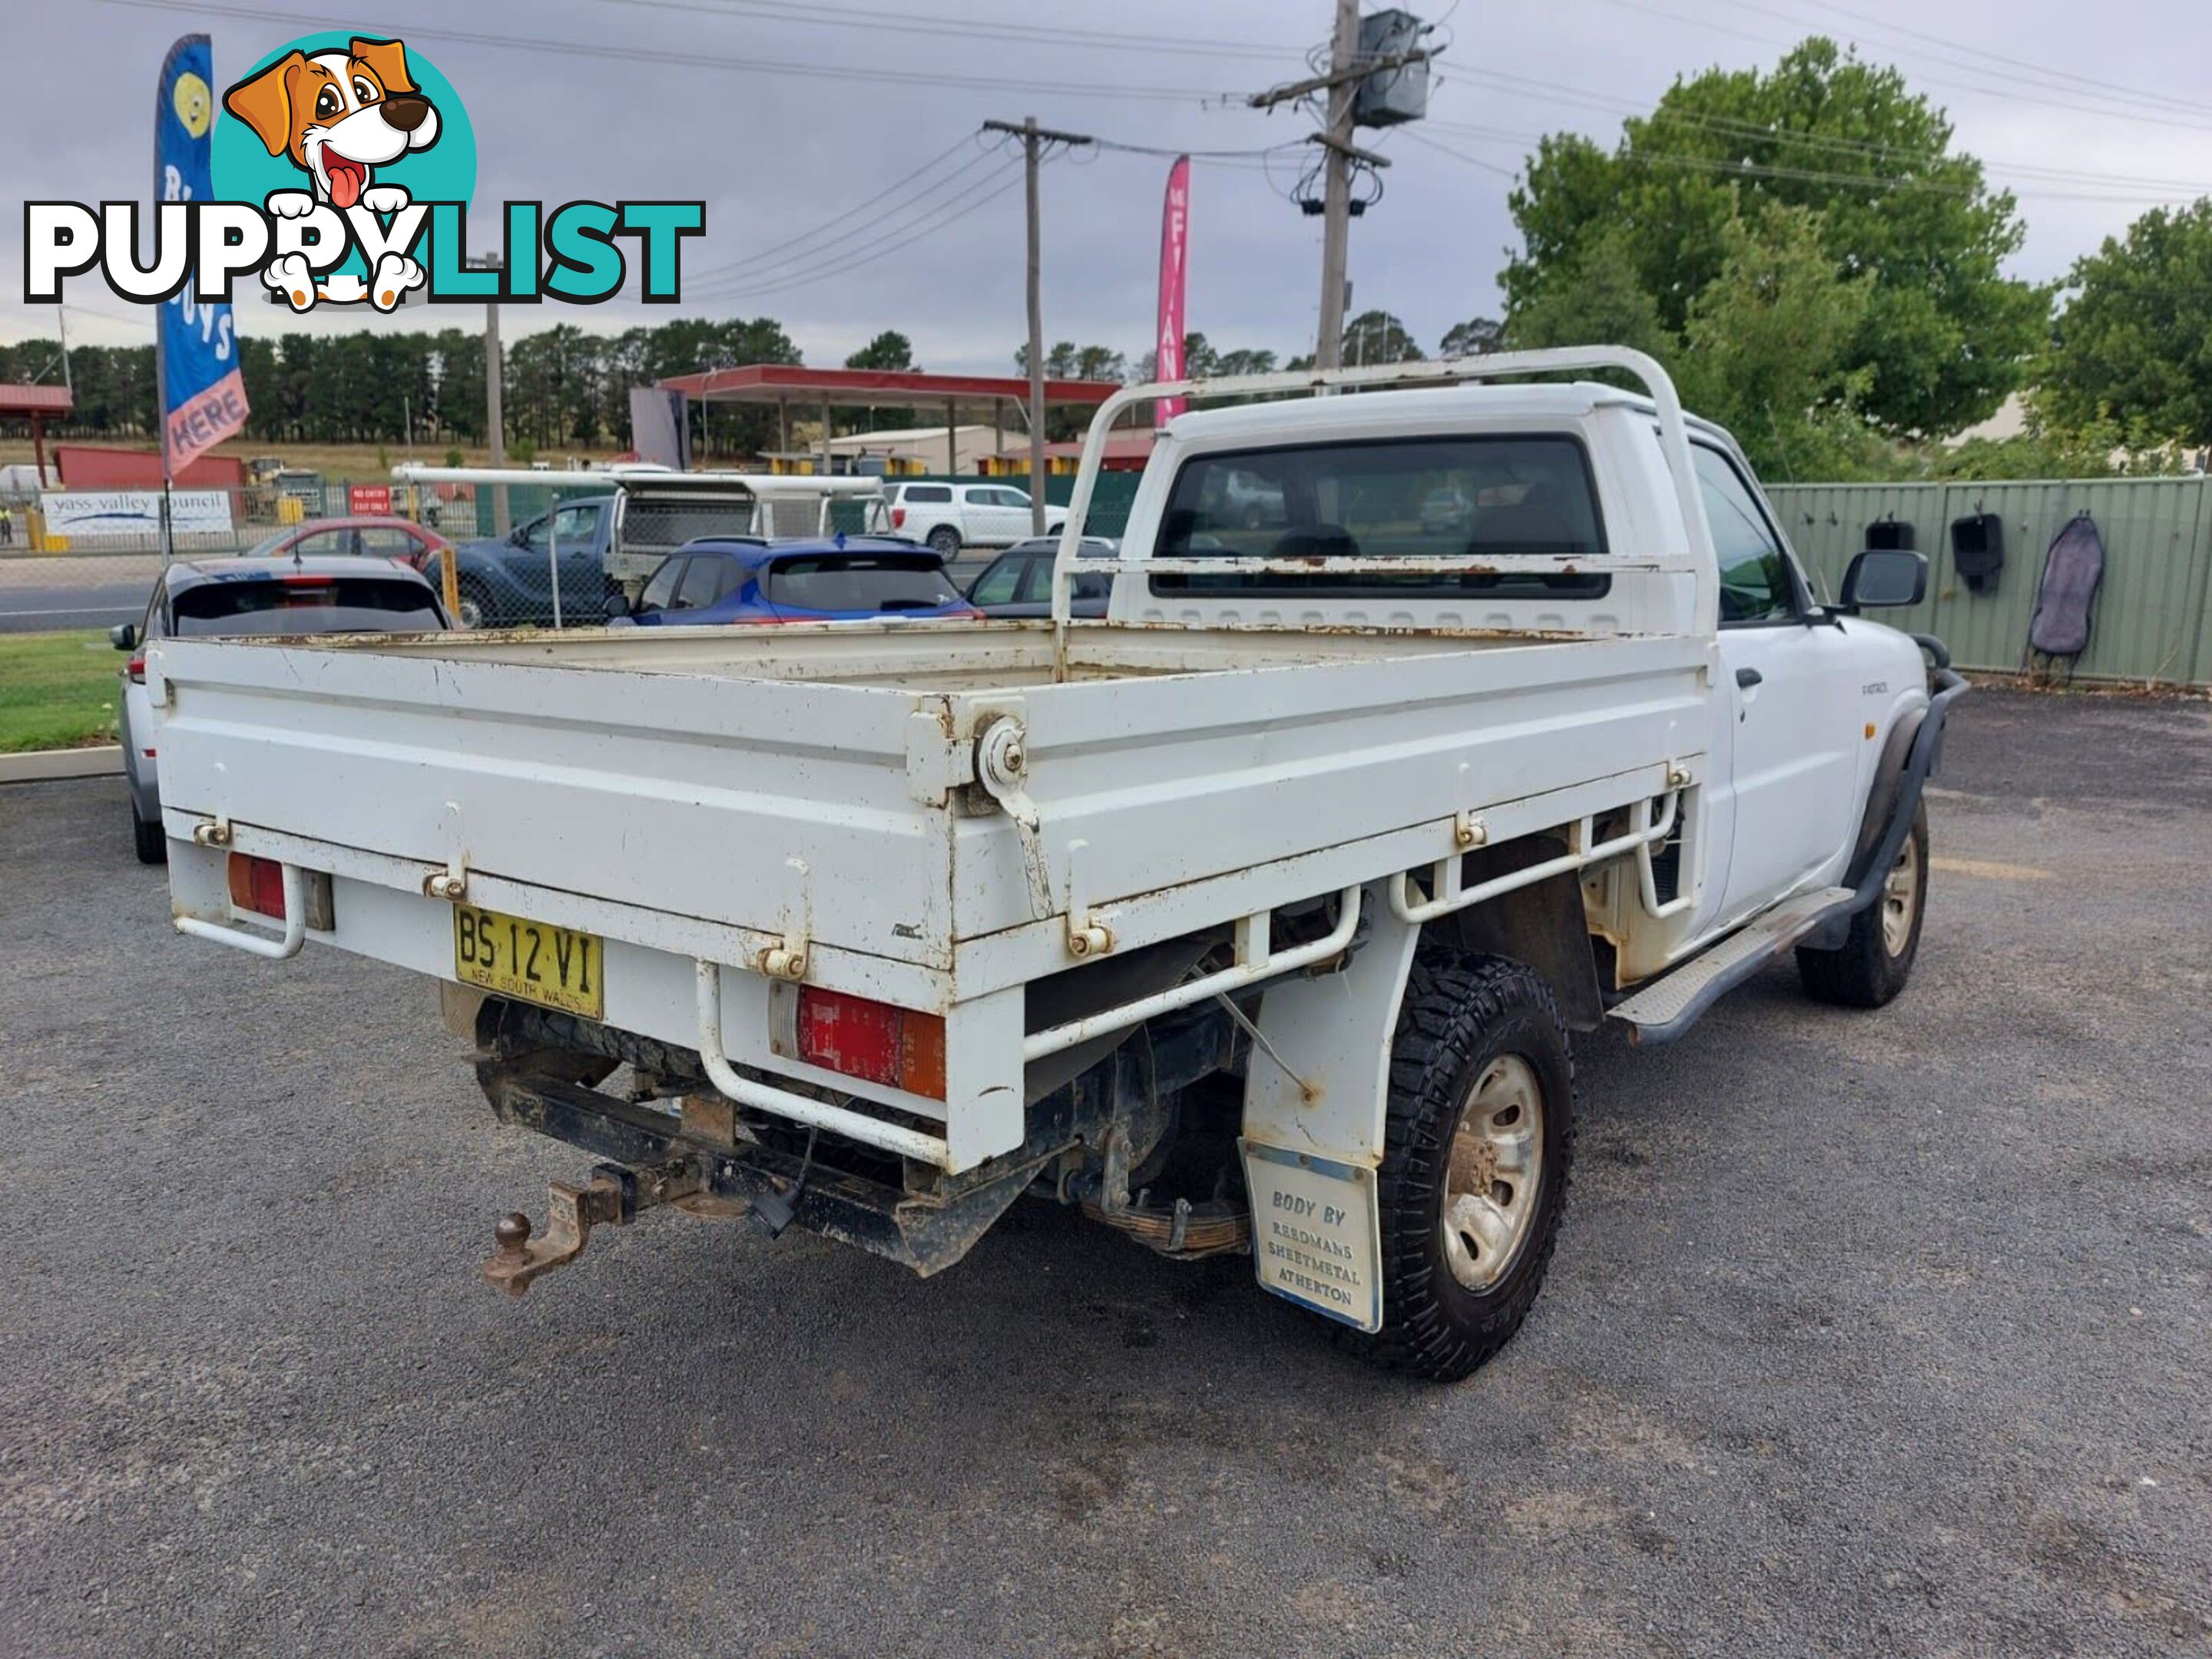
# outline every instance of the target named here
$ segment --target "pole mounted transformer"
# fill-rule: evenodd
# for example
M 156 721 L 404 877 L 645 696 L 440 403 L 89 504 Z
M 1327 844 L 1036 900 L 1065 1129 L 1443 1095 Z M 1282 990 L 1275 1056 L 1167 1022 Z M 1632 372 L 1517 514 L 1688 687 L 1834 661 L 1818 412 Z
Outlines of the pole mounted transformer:
M 1316 364 L 1324 371 L 1340 367 L 1349 286 L 1346 277 L 1349 221 L 1380 197 L 1379 173 L 1390 161 L 1353 143 L 1358 126 L 1391 126 L 1426 116 L 1427 64 L 1435 50 L 1422 44 L 1431 27 L 1412 14 L 1394 8 L 1361 17 L 1358 0 L 1336 0 L 1328 70 L 1255 94 L 1249 106 L 1263 110 L 1327 94 L 1325 128 L 1310 136 L 1322 155 L 1297 194 L 1301 210 L 1323 217 L 1322 272 Z M 1375 180 L 1375 190 L 1364 197 L 1354 194 L 1353 181 L 1362 172 Z M 1317 199 L 1304 193 L 1318 173 L 1322 189 Z
M 1371 69 L 1358 83 L 1353 100 L 1353 119 L 1355 125 L 1382 128 L 1426 118 L 1428 100 L 1428 57 L 1419 50 L 1424 26 L 1419 19 L 1402 9 L 1387 9 L 1366 15 L 1359 22 L 1358 59 L 1363 64 L 1390 65 Z

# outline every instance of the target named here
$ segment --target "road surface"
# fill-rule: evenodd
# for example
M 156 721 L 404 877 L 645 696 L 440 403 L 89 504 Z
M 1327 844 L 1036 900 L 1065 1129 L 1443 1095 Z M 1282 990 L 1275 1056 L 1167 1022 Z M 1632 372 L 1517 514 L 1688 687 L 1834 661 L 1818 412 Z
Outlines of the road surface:
M 494 1122 L 423 980 L 319 948 L 274 965 L 175 936 L 161 872 L 133 863 L 119 781 L 0 787 L 0 1650 L 12 1655 L 810 1656 L 2205 1656 L 2212 1643 L 2212 713 L 2203 705 L 1982 693 L 1960 704 L 1933 806 L 1933 892 L 1914 982 L 1874 1014 L 1809 1005 L 1785 965 L 1743 987 L 1677 1046 L 1638 1053 L 1612 1031 L 1578 1040 L 1580 1157 L 1552 1279 L 1524 1330 L 1493 1364 L 1455 1389 L 1390 1378 L 1334 1352 L 1305 1316 L 1255 1290 L 1246 1260 L 1176 1265 L 1042 1203 L 1020 1206 L 963 1262 L 928 1281 L 823 1241 L 662 1214 L 595 1235 L 583 1261 L 512 1302 L 477 1281 L 495 1218 L 587 1172 L 586 1155 Z
M 0 633 L 105 627 L 142 617 L 161 562 L 158 555 L 0 557 Z

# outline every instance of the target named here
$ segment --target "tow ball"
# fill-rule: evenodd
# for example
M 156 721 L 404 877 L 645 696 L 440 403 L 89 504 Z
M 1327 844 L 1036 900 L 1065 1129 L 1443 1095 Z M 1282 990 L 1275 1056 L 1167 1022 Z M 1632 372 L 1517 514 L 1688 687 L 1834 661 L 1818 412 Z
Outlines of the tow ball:
M 596 1167 L 584 1186 L 557 1182 L 548 1184 L 546 1231 L 534 1238 L 532 1222 L 521 1212 L 508 1212 L 495 1224 L 495 1250 L 481 1268 L 485 1282 L 519 1298 L 539 1276 L 574 1261 L 583 1252 L 593 1227 L 629 1224 L 638 1212 L 690 1196 L 702 1188 L 698 1171 L 689 1160 L 637 1170 L 605 1164 Z

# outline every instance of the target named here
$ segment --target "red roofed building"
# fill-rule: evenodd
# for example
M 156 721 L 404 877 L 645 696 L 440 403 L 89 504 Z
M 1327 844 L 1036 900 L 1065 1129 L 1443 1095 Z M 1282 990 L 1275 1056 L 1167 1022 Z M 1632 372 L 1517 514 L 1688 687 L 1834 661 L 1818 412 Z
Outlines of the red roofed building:
M 0 384 L 0 420 L 20 417 L 28 420 L 39 476 L 43 485 L 50 482 L 46 459 L 44 423 L 47 418 L 66 416 L 73 411 L 73 398 L 68 387 L 33 384 Z

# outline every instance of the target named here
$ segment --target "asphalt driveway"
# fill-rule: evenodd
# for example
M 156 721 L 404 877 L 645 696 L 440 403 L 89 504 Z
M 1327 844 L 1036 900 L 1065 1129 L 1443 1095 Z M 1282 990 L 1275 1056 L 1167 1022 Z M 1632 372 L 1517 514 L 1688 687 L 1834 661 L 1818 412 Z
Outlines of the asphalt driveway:
M 929 1282 L 823 1243 L 661 1215 L 596 1240 L 584 1261 L 513 1303 L 476 1280 L 495 1217 L 583 1170 L 582 1155 L 494 1124 L 422 981 L 327 951 L 265 965 L 174 937 L 160 874 L 133 864 L 119 781 L 0 788 L 0 1651 L 26 1654 L 2159 1654 L 2212 1651 L 2212 713 L 2206 705 L 1980 695 L 1961 705 L 1933 812 L 1936 880 L 1918 976 L 1899 1003 L 1873 1016 L 1812 1006 L 1780 969 L 1745 988 L 1675 1048 L 1638 1054 L 1608 1033 L 1581 1045 L 1584 1133 L 1565 1238 L 1535 1316 L 1496 1364 L 1453 1389 L 1395 1381 L 1338 1356 L 1237 1261 L 1177 1267 L 1056 1211 L 1018 1211 L 963 1264 Z

